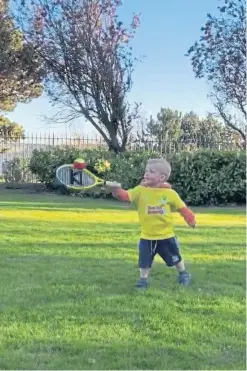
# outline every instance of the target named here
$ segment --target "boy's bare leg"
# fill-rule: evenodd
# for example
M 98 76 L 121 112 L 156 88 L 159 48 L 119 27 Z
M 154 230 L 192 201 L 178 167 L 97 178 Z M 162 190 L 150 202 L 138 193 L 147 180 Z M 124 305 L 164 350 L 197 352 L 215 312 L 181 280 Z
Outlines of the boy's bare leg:
M 143 269 L 145 268 L 140 268 L 140 278 L 142 278 L 147 279 L 149 275 L 150 269 L 151 268 L 147 268 Z
M 185 266 L 183 261 L 181 260 L 177 265 L 176 263 L 176 267 L 178 271 L 178 272 L 182 272 L 185 271 Z
M 146 289 L 148 285 L 148 283 L 147 279 L 149 275 L 150 269 L 151 268 L 140 268 L 140 279 L 137 284 L 137 288 L 141 288 Z

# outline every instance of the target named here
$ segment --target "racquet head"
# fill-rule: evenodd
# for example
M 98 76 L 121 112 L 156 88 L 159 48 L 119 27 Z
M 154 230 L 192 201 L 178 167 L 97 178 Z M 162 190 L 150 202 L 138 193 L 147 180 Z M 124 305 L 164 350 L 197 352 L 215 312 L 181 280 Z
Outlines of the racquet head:
M 97 177 L 89 171 L 86 169 L 82 170 L 78 170 L 74 169 L 72 164 L 67 164 L 59 167 L 56 171 L 56 178 L 60 184 L 64 185 L 67 188 L 78 191 L 85 190 L 92 188 L 98 185 L 103 185 L 105 182 L 101 179 Z

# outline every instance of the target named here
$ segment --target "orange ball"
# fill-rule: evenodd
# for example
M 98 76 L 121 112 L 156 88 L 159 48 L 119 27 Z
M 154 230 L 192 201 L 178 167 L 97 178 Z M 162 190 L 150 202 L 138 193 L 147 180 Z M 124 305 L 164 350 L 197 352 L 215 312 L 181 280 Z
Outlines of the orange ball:
M 73 165 L 74 169 L 83 170 L 86 168 L 86 163 L 84 159 L 79 158 L 77 159 L 73 162 Z

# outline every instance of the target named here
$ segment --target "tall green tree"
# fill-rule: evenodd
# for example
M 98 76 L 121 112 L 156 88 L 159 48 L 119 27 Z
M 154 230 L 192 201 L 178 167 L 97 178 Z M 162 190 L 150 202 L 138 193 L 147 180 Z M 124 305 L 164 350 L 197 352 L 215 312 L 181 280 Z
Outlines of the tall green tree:
M 9 142 L 14 142 L 20 140 L 18 139 L 24 138 L 24 130 L 22 126 L 16 123 L 11 121 L 7 118 L 1 115 L 0 116 L 0 153 L 6 152 L 8 150 L 8 146 Z
M 217 149 L 221 148 L 228 149 L 229 146 L 234 146 L 238 144 L 239 147 L 241 143 L 241 138 L 239 134 L 215 118 L 212 114 L 208 114 L 205 118 L 200 118 L 200 126 L 197 135 L 197 140 L 201 148 L 215 148 Z
M 24 40 L 23 35 L 20 30 L 16 28 L 13 20 L 9 13 L 9 2 L 6 0 L 0 0 L 0 111 L 9 111 L 13 110 L 18 102 L 29 102 L 32 98 L 36 98 L 40 96 L 42 92 L 42 87 L 41 82 L 44 75 L 44 70 L 31 44 L 26 44 Z
M 176 141 L 182 135 L 181 128 L 181 124 L 182 114 L 176 110 L 174 111 L 169 108 L 161 108 L 157 115 L 156 120 L 152 116 L 147 124 L 146 129 L 147 134 L 150 138 L 154 138 L 159 144 L 164 143 L 171 140 Z
M 201 125 L 199 116 L 194 112 L 192 111 L 188 113 L 187 113 L 182 116 L 181 124 L 182 134 L 180 138 L 183 142 L 189 142 L 196 141 L 197 139 L 198 132 L 200 131 L 200 127 Z
M 10 3 L 6 0 L 0 0 L 0 145 L 1 145 L 0 152 L 6 151 L 5 141 L 15 141 L 23 137 L 24 133 L 23 127 L 3 116 L 1 112 L 14 110 L 18 102 L 26 103 L 32 99 L 40 96 L 42 92 L 42 87 L 41 82 L 44 75 L 44 71 L 40 62 L 35 53 L 33 48 L 29 45 L 25 44 L 22 33 L 15 27 L 13 19 L 10 15 L 8 7 Z
M 24 137 L 24 130 L 22 126 L 16 123 L 11 121 L 7 118 L 3 116 L 0 116 L 0 138 L 4 138 L 8 139 L 17 140 Z
M 202 34 L 201 38 L 190 47 L 187 54 L 191 59 L 192 67 L 197 78 L 202 79 L 206 79 L 210 84 L 212 88 L 212 92 L 210 95 L 217 112 L 224 121 L 226 125 L 241 135 L 242 139 L 246 141 L 246 4 L 245 0 L 221 0 L 222 5 L 218 7 L 219 13 L 216 17 L 208 13 L 206 24 L 201 28 Z
M 239 133 L 237 133 L 210 114 L 203 118 L 200 118 L 195 112 L 191 112 L 183 114 L 176 110 L 162 108 L 155 119 L 152 117 L 143 124 L 141 131 L 139 130 L 137 134 L 137 141 L 141 141 L 148 148 L 152 143 L 152 147 L 167 152 L 175 149 L 210 148 L 214 149 L 223 148 L 227 149 L 230 145 L 233 148 L 241 146 L 241 137 Z

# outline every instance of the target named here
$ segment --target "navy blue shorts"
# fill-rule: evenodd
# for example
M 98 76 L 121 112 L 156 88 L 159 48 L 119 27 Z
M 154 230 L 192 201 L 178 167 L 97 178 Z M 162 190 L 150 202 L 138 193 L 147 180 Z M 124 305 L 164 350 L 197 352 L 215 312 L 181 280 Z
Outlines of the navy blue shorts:
M 182 259 L 181 255 L 180 255 L 178 242 L 176 237 L 160 240 L 152 240 L 140 239 L 139 246 L 139 268 L 150 268 L 152 264 L 154 258 L 157 253 L 165 262 L 167 266 L 171 267 L 178 264 Z

